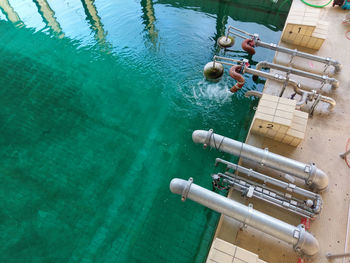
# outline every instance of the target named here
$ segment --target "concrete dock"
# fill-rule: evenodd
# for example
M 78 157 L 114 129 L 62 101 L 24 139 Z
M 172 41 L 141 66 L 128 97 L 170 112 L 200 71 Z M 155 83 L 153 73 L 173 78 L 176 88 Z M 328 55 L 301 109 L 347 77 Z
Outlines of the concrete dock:
M 326 253 L 338 254 L 350 251 L 350 247 L 347 235 L 347 226 L 350 198 L 350 169 L 339 155 L 345 151 L 345 144 L 350 135 L 350 40 L 346 38 L 346 32 L 350 29 L 350 25 L 342 23 L 349 10 L 343 10 L 338 7 L 333 8 L 330 4 L 321 10 L 321 20 L 329 22 L 329 30 L 328 37 L 319 51 L 297 47 L 281 42 L 280 45 L 325 57 L 330 57 L 341 62 L 343 66 L 342 71 L 333 77 L 339 80 L 341 86 L 337 89 L 332 89 L 326 86 L 322 88 L 322 94 L 333 98 L 338 105 L 330 112 L 327 104 L 320 102 L 316 108 L 313 116 L 309 118 L 305 138 L 299 146 L 293 147 L 249 132 L 246 143 L 262 148 L 267 148 L 272 152 L 306 163 L 314 163 L 329 175 L 329 185 L 327 190 L 321 193 L 324 202 L 321 214 L 311 222 L 309 231 L 318 239 L 320 247 L 320 253 L 315 257 L 306 262 L 330 262 L 326 257 Z M 221 216 L 215 236 L 258 255 L 261 260 L 272 263 L 281 263 L 298 262 L 299 257 L 293 250 L 291 246 L 254 229 L 249 227 L 242 229 L 240 224 L 228 218 Z M 282 210 L 255 199 L 244 199 L 236 192 L 230 192 L 229 197 L 247 204 L 252 203 L 255 209 L 275 217 L 293 225 L 301 224 L 301 217 Z M 304 59 L 294 58 L 292 64 L 304 67 L 306 71 L 323 72 L 324 65 L 316 62 L 309 62 Z M 281 89 L 281 84 L 270 80 L 265 83 L 264 93 L 278 96 Z M 290 61 L 290 56 L 276 52 L 275 62 L 286 64 Z M 298 0 L 294 0 L 290 11 L 300 8 L 303 3 Z M 316 81 L 305 83 L 319 90 L 321 84 Z M 294 92 L 288 87 L 283 97 L 289 97 Z M 341 257 L 331 262 L 350 262 L 350 258 L 345 261 Z M 301 111 L 309 111 L 311 104 L 301 107 Z M 256 47 L 256 52 L 264 52 L 263 48 Z M 325 1 L 309 1 L 316 5 Z M 259 167 L 250 167 L 259 171 Z M 269 41 L 261 36 L 262 41 Z M 299 79 L 293 75 L 293 79 Z

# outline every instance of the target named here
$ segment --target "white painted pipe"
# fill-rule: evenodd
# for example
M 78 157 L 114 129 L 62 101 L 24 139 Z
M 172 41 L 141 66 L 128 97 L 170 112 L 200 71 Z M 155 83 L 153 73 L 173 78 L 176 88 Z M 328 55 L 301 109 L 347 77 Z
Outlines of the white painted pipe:
M 235 219 L 244 224 L 252 227 L 274 237 L 293 245 L 294 250 L 302 255 L 313 256 L 317 254 L 319 249 L 319 245 L 317 239 L 311 234 L 304 229 L 303 225 L 294 226 L 275 218 L 253 209 L 251 206 L 246 206 L 240 203 L 194 184 L 191 177 L 188 181 L 176 178 L 175 178 L 170 182 L 170 188 L 171 192 L 182 196 L 182 200 L 184 201 L 188 198 L 213 210 Z
M 276 154 L 270 152 L 266 149 L 261 149 L 226 137 L 216 134 L 211 130 L 207 131 L 201 130 L 197 130 L 192 133 L 192 138 L 195 143 L 201 143 L 217 149 L 218 150 L 240 157 L 242 157 L 255 162 L 299 178 L 305 181 L 305 184 L 310 186 L 316 190 L 321 191 L 327 188 L 328 184 L 328 176 L 321 170 L 316 167 L 314 163 L 307 164 Z

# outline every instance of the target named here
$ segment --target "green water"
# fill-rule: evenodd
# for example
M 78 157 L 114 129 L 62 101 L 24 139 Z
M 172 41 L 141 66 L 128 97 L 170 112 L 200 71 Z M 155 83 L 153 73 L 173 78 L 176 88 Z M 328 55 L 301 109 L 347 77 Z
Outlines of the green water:
M 204 262 L 220 215 L 191 201 L 183 203 L 169 191 L 169 181 L 175 177 L 183 178 L 194 177 L 194 182 L 207 188 L 211 187 L 210 175 L 215 158 L 222 155 L 214 151 L 205 151 L 191 140 L 192 130 L 214 128 L 216 132 L 243 141 L 249 127 L 256 101 L 244 97 L 244 92 L 250 89 L 262 89 L 264 83 L 254 83 L 249 75 L 244 89 L 233 96 L 228 90 L 234 82 L 226 76 L 216 85 L 203 80 L 202 67 L 216 54 L 221 54 L 215 43 L 228 25 L 233 24 L 251 32 L 259 32 L 264 40 L 278 42 L 290 2 L 250 1 L 248 5 L 243 1 L 137 1 L 81 0 L 47 1 L 54 16 L 50 19 L 40 5 L 40 1 L 8 0 L 9 4 L 20 20 L 14 21 L 7 6 L 0 6 L 0 187 L 0 262 Z M 253 60 L 240 50 L 238 39 L 232 55 L 237 58 L 249 58 L 252 65 L 263 59 L 272 60 L 273 52 L 259 49 Z

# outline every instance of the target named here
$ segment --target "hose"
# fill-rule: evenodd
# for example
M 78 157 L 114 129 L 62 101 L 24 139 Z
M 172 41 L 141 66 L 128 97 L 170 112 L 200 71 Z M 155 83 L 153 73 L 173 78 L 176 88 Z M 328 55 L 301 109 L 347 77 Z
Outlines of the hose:
M 350 39 L 350 35 L 349 37 L 350 33 L 349 35 L 350 31 L 350 30 L 347 30 L 345 34 L 345 36 L 349 41 Z
M 334 0 L 331 0 L 325 4 L 321 5 L 316 5 L 309 3 L 304 0 L 302 0 L 300 1 L 307 5 L 313 7 L 318 8 L 322 8 L 326 6 L 332 2 Z
M 346 152 L 349 150 L 350 138 L 348 138 L 346 145 L 345 153 Z M 344 159 L 348 167 L 350 168 L 350 164 L 349 163 L 346 155 L 345 154 Z

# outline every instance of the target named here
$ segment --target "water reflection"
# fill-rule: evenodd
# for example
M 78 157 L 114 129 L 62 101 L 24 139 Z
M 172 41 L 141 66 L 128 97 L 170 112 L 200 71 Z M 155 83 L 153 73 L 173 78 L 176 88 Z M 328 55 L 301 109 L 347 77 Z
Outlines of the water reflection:
M 87 19 L 90 25 L 90 28 L 94 31 L 95 37 L 96 40 L 101 44 L 106 44 L 106 34 L 104 30 L 103 25 L 99 16 L 93 0 L 81 0 Z
M 41 19 L 52 34 L 60 37 L 69 36 L 81 40 L 90 38 L 90 32 L 93 31 L 94 41 L 95 42 L 111 50 L 111 45 L 107 43 L 107 31 L 102 22 L 101 17 L 103 18 L 109 31 L 115 32 L 113 21 L 114 23 L 118 17 L 117 10 L 118 6 L 110 3 L 102 1 L 98 3 L 93 0 L 68 0 L 60 2 L 51 2 L 48 0 L 0 0 L 0 9 L 7 20 L 17 25 L 21 25 L 34 26 L 38 30 L 42 29 L 43 24 L 34 18 L 38 13 Z M 144 29 L 150 42 L 155 46 L 159 40 L 159 31 L 164 23 L 163 15 L 161 12 L 156 19 L 155 12 L 156 7 L 161 9 L 167 6 L 175 6 L 176 8 L 191 9 L 201 13 L 212 14 L 216 15 L 216 32 L 212 39 L 216 40 L 225 33 L 228 22 L 231 18 L 238 21 L 243 21 L 252 22 L 265 25 L 274 31 L 280 31 L 283 27 L 283 20 L 287 13 L 289 8 L 289 0 L 281 0 L 274 3 L 269 0 L 258 0 L 246 1 L 242 0 L 228 1 L 224 0 L 218 1 L 210 0 L 203 2 L 192 0 L 179 0 L 175 2 L 167 0 L 159 0 L 155 2 L 152 0 L 140 0 L 140 3 L 124 3 L 130 7 L 126 11 L 135 9 L 136 5 L 141 5 L 141 16 Z M 79 28 L 75 28 L 80 23 L 86 20 L 91 31 L 84 31 L 83 27 Z M 31 11 L 31 4 L 36 10 Z M 100 8 L 104 5 L 109 8 Z M 71 16 L 71 20 L 66 19 Z M 111 38 L 109 41 L 115 42 Z M 79 19 L 79 22 L 73 19 Z M 179 24 L 175 20 L 174 23 Z
M 226 34 L 225 30 L 228 20 L 228 6 L 226 5 L 220 4 L 219 7 L 218 14 L 217 12 L 216 27 L 216 34 L 214 38 L 216 42 L 217 41 L 219 37 L 220 37 Z
M 237 0 L 233 1 L 229 0 L 213 1 L 205 1 L 205 2 L 194 0 L 179 0 L 175 1 L 169 0 L 158 0 L 157 3 L 170 5 L 172 6 L 193 9 L 209 14 L 218 14 L 223 11 L 219 9 L 222 9 L 224 5 L 227 10 L 227 15 L 236 20 L 243 22 L 252 22 L 265 25 L 274 31 L 279 31 L 283 29 L 284 23 L 284 18 L 288 13 L 290 7 L 289 0 L 280 0 L 276 2 L 272 2 L 271 0 L 252 0 L 248 1 L 244 0 Z
M 51 9 L 47 1 L 45 0 L 33 0 L 33 1 L 36 5 L 38 9 L 38 11 L 41 15 L 43 20 L 47 27 L 48 27 L 60 38 L 64 37 L 64 34 L 60 25 L 57 21 L 55 16 L 55 12 Z
M 15 24 L 23 24 L 15 10 L 13 8 L 8 1 L 9 0 L 0 0 L 0 8 L 2 12 L 3 12 L 7 19 L 9 21 Z
M 155 46 L 157 42 L 158 36 L 158 32 L 156 28 L 155 27 L 155 23 L 156 19 L 155 17 L 153 4 L 152 0 L 141 0 L 141 3 L 143 15 L 142 14 L 143 22 L 144 26 L 145 24 L 145 29 L 147 30 L 149 39 L 150 39 L 151 43 Z

